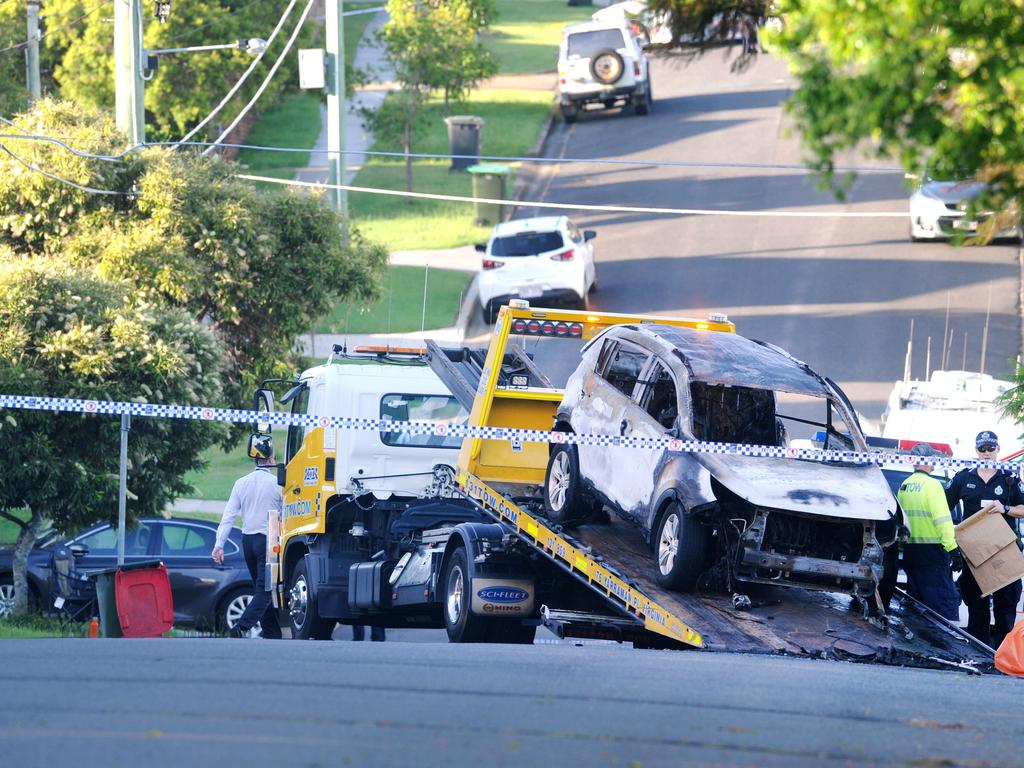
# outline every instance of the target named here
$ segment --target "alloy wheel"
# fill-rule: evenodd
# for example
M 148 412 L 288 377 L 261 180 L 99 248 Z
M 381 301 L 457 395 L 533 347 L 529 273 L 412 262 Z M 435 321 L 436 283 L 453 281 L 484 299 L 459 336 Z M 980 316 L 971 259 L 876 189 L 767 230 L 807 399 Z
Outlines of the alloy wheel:
M 563 509 L 567 500 L 568 489 L 570 482 L 569 457 L 567 452 L 561 451 L 554 458 L 548 480 L 548 494 L 552 509 L 557 510 Z
M 457 565 L 452 569 L 449 579 L 447 592 L 446 605 L 447 617 L 450 625 L 454 626 L 458 624 L 462 616 L 463 611 L 464 585 L 464 579 L 461 567 Z
M 679 527 L 680 523 L 678 515 L 673 512 L 668 515 L 663 525 L 659 539 L 658 552 L 658 561 L 660 572 L 664 575 L 669 574 L 673 569 L 678 550 L 679 540 Z

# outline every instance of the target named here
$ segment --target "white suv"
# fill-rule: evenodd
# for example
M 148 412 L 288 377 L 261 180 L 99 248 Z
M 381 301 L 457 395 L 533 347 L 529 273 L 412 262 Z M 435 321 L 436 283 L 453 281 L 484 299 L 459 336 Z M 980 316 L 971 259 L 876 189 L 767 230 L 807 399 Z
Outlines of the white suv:
M 648 63 L 639 41 L 623 21 L 590 21 L 565 27 L 560 47 L 558 67 L 560 108 L 564 119 L 568 124 L 574 122 L 581 107 L 590 102 L 599 102 L 610 108 L 623 101 L 632 103 L 636 114 L 648 114 L 652 101 L 651 87 Z
M 488 243 L 475 246 L 484 255 L 477 283 L 482 312 L 486 322 L 493 322 L 499 307 L 512 298 L 522 298 L 543 306 L 566 303 L 575 306 L 585 306 L 589 291 L 596 289 L 597 279 L 592 240 L 597 232 L 580 230 L 565 215 L 514 220 L 495 225 Z

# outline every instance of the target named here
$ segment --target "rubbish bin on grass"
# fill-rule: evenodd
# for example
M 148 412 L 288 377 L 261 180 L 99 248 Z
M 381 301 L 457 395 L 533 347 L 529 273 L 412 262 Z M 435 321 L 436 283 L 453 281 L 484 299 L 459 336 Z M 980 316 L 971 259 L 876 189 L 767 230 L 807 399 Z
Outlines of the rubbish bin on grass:
M 466 169 L 472 176 L 472 185 L 473 197 L 480 198 L 503 200 L 507 199 L 508 180 L 512 170 L 510 166 L 497 164 L 475 164 Z M 476 224 L 481 225 L 493 226 L 502 220 L 504 213 L 504 205 L 500 203 L 480 202 L 475 203 Z
M 100 616 L 100 636 L 105 637 L 158 637 L 173 626 L 173 605 L 168 574 L 162 562 L 158 560 L 150 560 L 99 571 L 94 573 Z
M 452 157 L 450 170 L 460 170 L 467 169 L 479 160 L 480 148 L 480 137 L 481 129 L 484 124 L 483 118 L 472 116 L 452 116 L 444 119 L 447 126 L 450 150 L 450 154 L 463 157 Z

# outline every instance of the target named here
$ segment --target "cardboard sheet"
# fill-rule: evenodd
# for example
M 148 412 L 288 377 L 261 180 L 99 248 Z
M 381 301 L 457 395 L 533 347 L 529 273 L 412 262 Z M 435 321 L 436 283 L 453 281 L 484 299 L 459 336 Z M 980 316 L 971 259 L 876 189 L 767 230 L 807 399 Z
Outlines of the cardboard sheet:
M 1000 515 L 982 511 L 970 517 L 956 527 L 956 541 L 983 595 L 988 595 L 1024 576 L 1024 556 L 1017 546 L 1017 537 Z

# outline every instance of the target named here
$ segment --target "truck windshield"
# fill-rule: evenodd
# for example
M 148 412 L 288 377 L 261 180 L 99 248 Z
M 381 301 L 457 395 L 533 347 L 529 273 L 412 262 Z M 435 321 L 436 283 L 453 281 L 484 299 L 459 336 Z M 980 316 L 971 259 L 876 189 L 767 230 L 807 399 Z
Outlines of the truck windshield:
M 380 419 L 384 421 L 427 421 L 442 425 L 465 424 L 468 418 L 468 413 L 453 396 L 441 395 L 426 395 L 402 393 L 390 393 L 383 396 L 380 403 Z M 460 449 L 463 438 L 457 436 L 430 434 L 415 434 L 407 432 L 389 432 L 381 431 L 380 436 L 383 443 L 390 446 L 443 448 Z

